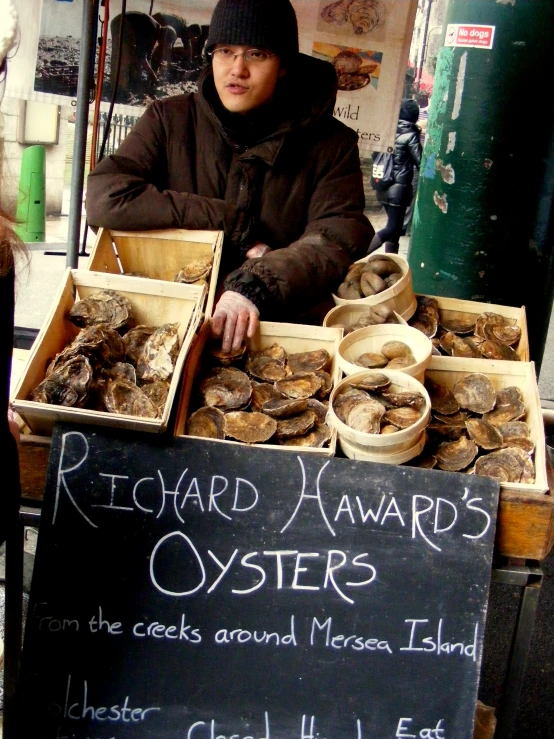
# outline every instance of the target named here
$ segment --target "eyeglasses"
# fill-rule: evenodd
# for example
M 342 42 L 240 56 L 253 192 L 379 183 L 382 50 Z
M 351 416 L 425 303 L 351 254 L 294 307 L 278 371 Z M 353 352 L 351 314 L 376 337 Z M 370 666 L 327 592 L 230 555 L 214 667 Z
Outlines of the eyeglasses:
M 254 63 L 256 64 L 265 62 L 270 58 L 277 55 L 268 51 L 254 48 L 241 53 L 236 53 L 227 47 L 215 48 L 210 54 L 213 62 L 219 65 L 231 66 L 237 57 L 242 57 L 247 64 Z

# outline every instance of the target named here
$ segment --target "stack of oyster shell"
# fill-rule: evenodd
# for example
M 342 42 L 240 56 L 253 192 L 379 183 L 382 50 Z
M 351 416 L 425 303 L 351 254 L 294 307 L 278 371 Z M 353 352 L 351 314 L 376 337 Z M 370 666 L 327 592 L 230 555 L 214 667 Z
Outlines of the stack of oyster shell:
M 379 294 L 391 287 L 402 278 L 402 270 L 398 263 L 385 255 L 374 255 L 365 262 L 357 262 L 352 264 L 344 280 L 338 288 L 337 293 L 338 297 L 345 300 L 355 300 Z
M 417 296 L 418 308 L 408 324 L 421 331 L 433 341 L 434 354 L 458 357 L 471 358 L 519 361 L 519 357 L 515 350 L 521 337 L 521 330 L 517 325 L 515 319 L 511 319 L 494 312 L 484 312 L 479 315 L 468 313 L 450 319 L 441 313 L 436 299 L 428 296 Z
M 367 369 L 404 369 L 416 363 L 416 359 L 413 354 L 411 348 L 404 342 L 396 340 L 392 340 L 384 343 L 379 352 L 365 352 L 358 356 L 353 363 Z
M 470 473 L 491 477 L 503 483 L 533 483 L 535 479 L 533 457 L 535 447 L 529 426 L 525 421 L 526 411 L 522 394 L 517 386 L 509 386 L 496 391 L 489 378 L 481 373 L 470 373 L 460 378 L 451 388 L 426 376 L 425 382 L 431 401 L 432 419 L 427 428 L 428 441 L 422 455 L 411 463 L 417 466 Z
M 392 434 L 410 427 L 422 417 L 426 403 L 425 397 L 417 391 L 396 389 L 391 389 L 391 379 L 383 373 L 373 372 L 368 374 L 352 375 L 350 384 L 333 399 L 333 409 L 336 415 L 341 421 L 354 430 L 370 434 Z
M 219 345 L 213 344 L 204 364 L 208 365 L 197 380 L 191 406 L 201 406 L 189 416 L 186 429 L 188 435 L 217 439 L 231 439 L 250 444 L 270 443 L 288 446 L 320 448 L 328 444 L 332 432 L 325 422 L 328 406 L 327 397 L 331 391 L 333 382 L 329 371 L 331 357 L 325 349 L 296 353 L 287 353 L 281 345 L 275 343 L 260 351 L 248 351 L 244 345 L 235 354 L 223 354 Z
M 66 317 L 82 330 L 48 365 L 44 380 L 31 392 L 30 401 L 151 418 L 161 418 L 167 400 L 171 379 L 179 351 L 178 323 L 170 323 L 157 327 L 136 324 L 130 302 L 122 295 L 112 290 L 101 290 L 75 303 Z

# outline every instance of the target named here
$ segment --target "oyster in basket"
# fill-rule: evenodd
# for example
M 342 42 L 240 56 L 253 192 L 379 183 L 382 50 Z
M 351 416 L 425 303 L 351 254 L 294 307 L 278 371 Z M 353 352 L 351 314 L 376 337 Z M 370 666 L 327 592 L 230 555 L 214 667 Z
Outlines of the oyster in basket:
M 224 352 L 221 345 L 218 341 L 210 346 L 210 354 L 223 366 L 229 366 L 242 359 L 246 352 L 246 344 L 242 344 L 237 351 L 230 350 L 229 352 Z
M 152 402 L 158 411 L 158 416 L 161 417 L 165 408 L 169 393 L 170 385 L 169 381 L 159 380 L 145 383 L 141 386 L 143 392 Z
M 469 439 L 465 436 L 461 436 L 459 440 L 450 442 L 443 442 L 439 444 L 435 454 L 437 461 L 437 465 L 440 469 L 448 471 L 459 471 L 467 468 L 474 460 L 478 452 L 478 448 L 474 441 Z
M 222 411 L 217 408 L 209 406 L 205 406 L 192 413 L 187 422 L 187 435 L 223 440 L 225 437 L 225 417 Z
M 124 344 L 120 334 L 105 324 L 100 324 L 82 329 L 73 341 L 62 350 L 49 365 L 46 371 L 46 376 L 56 372 L 61 365 L 65 364 L 68 360 L 80 355 L 85 356 L 90 360 L 92 366 L 111 364 L 124 360 L 125 354 Z
M 470 373 L 457 381 L 452 388 L 452 392 L 461 407 L 476 413 L 486 413 L 492 410 L 496 404 L 496 393 L 490 379 L 485 375 L 481 373 Z
M 213 255 L 206 255 L 191 262 L 181 269 L 174 279 L 175 282 L 192 284 L 202 279 L 207 280 L 212 268 L 213 262 Z
M 368 399 L 352 404 L 346 417 L 346 424 L 352 429 L 363 432 L 373 434 L 377 434 L 380 432 L 381 420 L 385 414 L 385 407 L 374 399 L 368 397 Z
M 451 415 L 460 411 L 460 404 L 449 389 L 446 386 L 434 381 L 430 377 L 425 377 L 425 386 L 429 394 L 431 402 L 432 410 L 445 415 Z
M 308 399 L 294 399 L 286 397 L 288 398 L 271 399 L 264 403 L 262 407 L 262 412 L 277 419 L 287 418 L 307 410 L 308 406 Z
M 364 373 L 360 376 L 354 375 L 350 386 L 363 390 L 374 391 L 383 391 L 389 388 L 391 384 L 391 381 L 388 376 L 378 372 L 374 372 L 370 373 Z
M 252 390 L 251 395 L 251 405 L 254 411 L 261 412 L 265 403 L 271 400 L 283 399 L 283 394 L 278 391 L 272 384 L 266 383 L 259 383 L 253 380 L 251 383 Z
M 93 371 L 89 360 L 85 356 L 79 355 L 70 359 L 63 364 L 57 367 L 56 371 L 47 376 L 32 392 L 30 399 L 37 402 L 60 405 L 67 407 L 84 407 L 93 381 Z
M 464 314 L 457 313 L 454 317 L 449 317 L 441 313 L 440 316 L 440 326 L 447 332 L 451 332 L 457 335 L 471 334 L 474 332 L 477 320 L 475 315 L 468 313 Z
M 323 380 L 313 372 L 298 372 L 276 382 L 274 387 L 288 397 L 296 399 L 308 398 L 315 396 L 323 388 Z
M 487 450 L 492 450 L 500 448 L 504 445 L 503 436 L 497 428 L 487 421 L 481 418 L 471 418 L 466 421 L 466 427 L 470 438 L 481 448 Z
M 366 352 L 361 354 L 354 363 L 367 369 L 379 369 L 388 365 L 388 359 L 383 354 L 376 352 Z
M 288 355 L 287 362 L 290 369 L 293 374 L 299 372 L 315 372 L 319 370 L 325 370 L 330 363 L 330 356 L 327 350 L 321 349 L 319 350 L 290 354 Z
M 117 330 L 132 326 L 134 322 L 132 315 L 132 308 L 130 302 L 122 295 L 112 290 L 107 289 L 98 291 L 83 299 L 76 302 L 69 311 L 68 317 L 71 322 L 80 327 L 85 327 L 105 323 L 111 328 Z
M 280 359 L 275 358 L 263 352 L 256 352 L 249 355 L 246 366 L 246 371 L 256 378 L 265 382 L 274 382 L 284 379 L 289 373 L 286 363 Z
M 304 435 L 315 426 L 317 418 L 315 413 L 310 410 L 305 410 L 304 412 L 290 417 L 277 420 L 276 438 L 284 439 Z
M 307 434 L 284 439 L 282 438 L 278 439 L 278 443 L 285 446 L 306 447 L 322 448 L 331 438 L 331 429 L 326 423 L 317 423 Z
M 258 443 L 268 441 L 275 433 L 277 429 L 277 421 L 269 416 L 256 412 L 233 411 L 225 414 L 225 435 L 232 438 L 245 443 Z
M 109 381 L 102 390 L 101 397 L 105 407 L 108 412 L 154 419 L 158 417 L 158 410 L 154 403 L 150 400 L 138 386 L 126 379 L 116 379 L 118 380 Z
M 519 361 L 520 359 L 518 355 L 512 347 L 499 341 L 493 340 L 485 340 L 478 346 L 481 353 L 485 358 L 490 359 L 513 361 Z
M 170 379 L 173 373 L 179 352 L 179 337 L 178 330 L 180 323 L 167 323 L 155 329 L 145 342 L 142 353 L 137 364 L 137 376 L 143 381 L 166 380 Z
M 123 339 L 126 356 L 130 362 L 136 366 L 142 354 L 146 341 L 152 334 L 156 330 L 154 326 L 150 326 L 139 324 L 125 333 Z
M 507 448 L 497 450 L 481 457 L 476 461 L 475 468 L 475 474 L 490 477 L 504 483 L 532 482 L 534 479 L 534 471 L 533 466 L 528 456 L 523 451 L 521 457 L 518 453 L 522 450 L 515 450 L 511 448 Z
M 214 369 L 201 381 L 199 389 L 203 396 L 205 405 L 218 407 L 225 411 L 244 407 L 249 403 L 252 392 L 252 387 L 248 376 L 242 371 L 231 367 L 227 368 L 219 367 Z
M 530 455 L 534 452 L 535 445 L 530 436 L 530 430 L 528 424 L 522 421 L 509 421 L 496 426 L 501 435 L 505 446 L 509 447 L 514 446 L 521 448 Z
M 387 410 L 384 416 L 384 420 L 400 429 L 405 429 L 418 421 L 421 417 L 421 412 L 414 408 L 407 406 L 409 407 L 401 407 Z

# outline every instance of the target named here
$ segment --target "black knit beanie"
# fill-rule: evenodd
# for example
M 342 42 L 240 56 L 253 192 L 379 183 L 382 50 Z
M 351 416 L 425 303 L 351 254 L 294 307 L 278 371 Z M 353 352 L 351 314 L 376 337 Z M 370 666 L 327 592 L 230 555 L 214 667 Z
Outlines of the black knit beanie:
M 205 52 L 209 52 L 218 44 L 225 44 L 263 48 L 273 51 L 284 61 L 289 60 L 299 52 L 297 19 L 295 12 L 289 0 L 219 0 L 216 6 L 211 20 Z
M 402 100 L 401 105 L 399 119 L 414 123 L 418 122 L 419 114 L 419 107 L 416 101 L 412 99 L 407 98 Z

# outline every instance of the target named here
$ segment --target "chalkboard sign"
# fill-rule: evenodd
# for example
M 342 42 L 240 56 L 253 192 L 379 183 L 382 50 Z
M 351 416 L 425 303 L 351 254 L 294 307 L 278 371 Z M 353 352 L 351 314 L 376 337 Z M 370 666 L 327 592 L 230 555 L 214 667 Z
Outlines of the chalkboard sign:
M 161 440 L 147 436 L 60 426 L 54 433 L 34 572 L 20 683 L 20 736 L 36 739 L 313 739 L 471 739 L 482 650 L 499 485 L 485 478 L 262 449 L 193 439 Z

